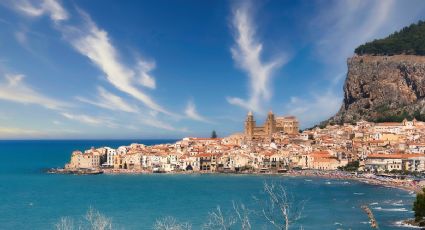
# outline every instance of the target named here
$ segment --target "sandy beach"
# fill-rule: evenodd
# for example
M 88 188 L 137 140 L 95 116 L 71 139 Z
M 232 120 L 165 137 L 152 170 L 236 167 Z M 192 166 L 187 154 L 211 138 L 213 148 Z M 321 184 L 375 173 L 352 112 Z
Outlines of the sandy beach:
M 425 181 L 415 181 L 408 179 L 396 179 L 388 177 L 378 176 L 370 173 L 366 174 L 357 174 L 348 172 L 340 171 L 329 171 L 307 170 L 296 170 L 283 173 L 260 173 L 256 172 L 244 173 L 231 173 L 209 172 L 194 172 L 190 171 L 172 172 L 168 172 L 165 174 L 227 174 L 242 175 L 246 174 L 253 175 L 264 175 L 287 176 L 318 177 L 323 178 L 335 179 L 348 180 L 354 180 L 365 183 L 374 185 L 397 188 L 417 193 L 422 192 L 422 188 L 425 183 Z M 103 169 L 103 174 L 152 174 L 153 172 L 146 170 L 112 169 Z

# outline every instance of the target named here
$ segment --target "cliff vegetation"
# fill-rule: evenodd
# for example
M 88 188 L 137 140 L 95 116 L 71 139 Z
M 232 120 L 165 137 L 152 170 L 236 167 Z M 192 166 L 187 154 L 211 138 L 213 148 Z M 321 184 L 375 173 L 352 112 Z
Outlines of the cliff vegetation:
M 355 49 L 355 53 L 359 55 L 363 55 L 367 54 L 372 55 L 395 55 L 399 54 L 418 55 L 425 55 L 425 21 L 420 21 L 417 23 L 412 24 L 409 26 L 405 27 L 399 31 L 392 34 L 385 38 L 381 39 L 377 39 L 371 42 L 368 42 L 360 46 Z

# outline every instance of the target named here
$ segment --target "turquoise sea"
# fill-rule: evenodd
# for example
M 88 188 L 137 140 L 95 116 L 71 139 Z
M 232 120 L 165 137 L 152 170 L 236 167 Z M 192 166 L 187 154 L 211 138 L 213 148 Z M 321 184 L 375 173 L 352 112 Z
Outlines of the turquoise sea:
M 150 144 L 172 142 L 172 140 L 98 140 L 86 141 L 76 140 L 68 141 L 0 141 L 0 229 L 54 229 L 54 224 L 62 217 L 66 216 L 78 219 L 91 207 L 112 218 L 114 224 L 121 229 L 151 229 L 156 219 L 172 215 L 180 221 L 191 222 L 193 229 L 199 229 L 206 220 L 209 212 L 214 211 L 218 205 L 226 215 L 232 213 L 232 202 L 243 203 L 249 208 L 255 209 L 261 204 L 253 198 L 262 196 L 262 189 L 264 181 L 283 184 L 295 204 L 305 202 L 301 218 L 293 228 L 301 226 L 305 229 L 370 229 L 367 216 L 359 207 L 364 204 L 370 205 L 380 226 L 380 229 L 404 229 L 396 226 L 396 222 L 413 216 L 411 210 L 414 197 L 412 193 L 392 188 L 379 187 L 351 181 L 310 178 L 294 178 L 275 176 L 235 175 L 95 175 L 91 176 L 53 175 L 43 173 L 43 169 L 62 166 L 67 162 L 72 150 L 106 146 L 116 147 L 136 142 Z M 253 213 L 253 229 L 272 229 L 265 226 L 258 213 Z

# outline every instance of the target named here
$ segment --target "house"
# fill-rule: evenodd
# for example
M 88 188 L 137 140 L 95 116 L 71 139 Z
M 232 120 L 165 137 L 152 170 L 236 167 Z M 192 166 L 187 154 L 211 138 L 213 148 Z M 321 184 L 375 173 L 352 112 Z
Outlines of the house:
M 109 147 L 104 147 L 104 148 L 106 151 L 106 162 L 101 165 L 104 167 L 113 167 L 114 165 L 114 156 L 117 155 L 117 151 L 116 150 Z
M 85 151 L 87 152 L 83 153 L 80 151 L 74 151 L 71 156 L 71 161 L 65 167 L 65 168 L 70 169 L 94 169 L 99 167 L 100 165 L 100 153 L 96 151 Z
M 365 170 L 367 171 L 374 172 L 393 171 L 397 170 L 398 171 L 402 170 L 402 156 L 399 154 L 369 154 L 365 162 Z

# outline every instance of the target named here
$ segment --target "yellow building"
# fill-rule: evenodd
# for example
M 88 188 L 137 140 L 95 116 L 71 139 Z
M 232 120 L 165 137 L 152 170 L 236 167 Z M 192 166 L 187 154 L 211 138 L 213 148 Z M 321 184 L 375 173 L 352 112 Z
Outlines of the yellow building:
M 245 136 L 252 140 L 258 139 L 271 138 L 274 133 L 280 132 L 288 134 L 295 134 L 299 133 L 299 123 L 295 116 L 287 116 L 275 117 L 272 111 L 270 111 L 265 122 L 264 126 L 256 126 L 256 122 L 252 112 L 248 113 L 245 123 Z
M 80 151 L 74 151 L 71 156 L 71 161 L 66 166 L 66 168 L 71 169 L 89 169 L 98 168 L 100 165 L 100 155 L 101 154 L 96 151 L 92 152 L 83 153 Z

